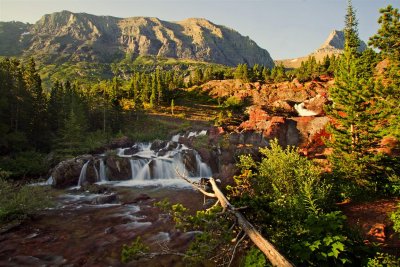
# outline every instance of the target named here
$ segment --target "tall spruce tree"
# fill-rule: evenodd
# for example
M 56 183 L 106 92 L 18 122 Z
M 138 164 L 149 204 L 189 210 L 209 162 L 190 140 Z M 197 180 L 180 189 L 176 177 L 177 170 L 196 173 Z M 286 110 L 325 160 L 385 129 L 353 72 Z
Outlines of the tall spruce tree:
M 357 21 L 351 1 L 348 1 L 348 5 L 345 23 L 345 47 L 343 55 L 340 57 L 338 66 L 335 73 L 335 84 L 329 91 L 333 104 L 327 108 L 327 113 L 331 119 L 329 130 L 332 135 L 332 139 L 329 145 L 333 148 L 333 152 L 330 158 L 333 168 L 334 173 L 343 178 L 349 179 L 360 185 L 371 186 L 376 185 L 375 180 L 381 170 L 379 163 L 379 157 L 376 156 L 376 147 L 379 142 L 379 138 L 377 130 L 378 118 L 379 113 L 377 111 L 373 100 L 376 94 L 373 76 L 365 77 L 362 61 L 360 54 L 357 50 L 360 42 L 357 29 Z
M 30 129 L 29 138 L 35 148 L 40 150 L 49 148 L 49 134 L 47 122 L 47 99 L 42 87 L 42 82 L 40 77 L 36 68 L 36 64 L 33 58 L 31 58 L 25 70 L 24 74 L 24 78 L 27 89 L 30 93 L 32 97 L 33 101 L 33 106 Z
M 381 87 L 382 110 L 385 114 L 387 118 L 387 124 L 385 128 L 384 134 L 395 137 L 400 141 L 400 40 L 400 14 L 398 9 L 390 5 L 380 10 L 381 15 L 378 22 L 381 26 L 376 35 L 372 36 L 369 43 L 372 46 L 379 49 L 383 59 L 387 62 L 385 71 L 383 73 L 380 78 L 383 79 Z

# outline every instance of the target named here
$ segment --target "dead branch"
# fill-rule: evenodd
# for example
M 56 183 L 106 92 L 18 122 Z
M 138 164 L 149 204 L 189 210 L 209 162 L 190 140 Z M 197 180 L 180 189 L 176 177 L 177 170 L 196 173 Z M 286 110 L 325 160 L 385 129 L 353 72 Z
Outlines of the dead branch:
M 247 235 L 252 241 L 265 255 L 268 259 L 272 265 L 277 266 L 290 267 L 294 266 L 291 262 L 284 257 L 269 241 L 265 239 L 245 217 L 232 205 L 229 202 L 221 191 L 218 187 L 215 181 L 212 177 L 209 178 L 214 194 L 206 192 L 201 188 L 185 177 L 178 173 L 180 177 L 194 186 L 198 190 L 202 193 L 210 197 L 216 197 L 223 208 L 223 212 L 227 210 L 235 215 L 237 222 Z
M 181 178 L 190 184 L 197 190 L 201 192 L 203 194 L 209 197 L 216 198 L 216 195 L 212 193 L 207 192 L 204 190 L 198 185 L 180 173 L 178 169 L 176 168 L 175 170 L 179 177 Z
M 238 241 L 237 242 L 233 250 L 232 255 L 230 261 L 228 265 L 228 267 L 230 267 L 232 263 L 235 256 L 236 250 L 238 246 L 241 242 L 246 236 L 246 234 L 242 234 L 244 235 L 238 240 L 237 240 L 238 238 L 242 232 L 241 230 L 235 239 Z

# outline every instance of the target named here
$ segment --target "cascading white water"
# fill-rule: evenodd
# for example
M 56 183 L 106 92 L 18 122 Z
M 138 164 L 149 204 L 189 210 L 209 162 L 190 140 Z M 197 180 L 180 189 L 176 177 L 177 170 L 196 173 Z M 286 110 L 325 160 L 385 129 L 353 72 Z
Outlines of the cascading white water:
M 53 177 L 51 175 L 45 183 L 45 185 L 53 185 L 54 181 Z
M 131 179 L 135 179 L 142 180 L 150 179 L 150 174 L 149 163 L 150 161 L 146 159 L 140 158 L 140 159 L 133 160 L 135 159 L 130 159 L 131 173 Z
M 80 177 L 79 175 L 78 185 L 79 187 L 85 182 L 86 178 L 86 174 L 88 165 L 90 161 L 87 161 L 83 166 L 81 170 Z
M 196 159 L 197 171 L 199 175 L 199 177 L 211 177 L 212 175 L 212 171 L 210 167 L 205 163 L 201 161 L 201 158 L 199 154 L 196 154 Z
M 96 181 L 100 181 L 100 178 L 99 173 L 96 167 L 95 166 L 94 164 L 93 166 L 95 173 L 96 177 Z
M 106 176 L 106 171 L 105 166 L 104 159 L 100 159 L 100 181 L 103 182 L 108 181 L 107 177 Z
M 294 107 L 297 112 L 298 112 L 299 116 L 313 116 L 317 115 L 317 113 L 313 111 L 306 109 L 305 106 L 304 102 L 303 102 L 299 104 L 295 104 Z
M 171 179 L 175 179 L 179 178 L 179 174 L 189 177 L 207 177 L 211 176 L 211 169 L 206 163 L 202 162 L 199 154 L 195 151 L 182 144 L 179 144 L 173 141 L 165 143 L 162 148 L 158 147 L 155 150 L 151 150 L 151 144 L 145 143 L 139 143 L 134 145 L 136 153 L 129 155 L 124 155 L 124 157 L 128 156 L 130 157 L 131 175 L 131 180 L 150 180 Z M 192 167 L 190 172 L 184 162 Z M 187 161 L 196 161 L 191 163 Z M 206 132 L 202 132 L 199 134 L 203 134 Z M 184 153 L 186 157 L 184 160 Z
M 175 135 L 170 142 L 144 143 L 136 143 L 133 147 L 119 148 L 117 151 L 117 156 L 129 160 L 131 172 L 130 175 L 130 180 L 122 181 L 114 181 L 113 184 L 120 185 L 178 185 L 187 184 L 178 176 L 183 175 L 190 178 L 210 177 L 212 173 L 211 169 L 206 163 L 202 162 L 200 155 L 196 151 L 189 148 L 185 145 L 174 141 L 184 135 Z M 109 180 L 106 175 L 105 154 L 99 156 L 99 170 L 95 169 L 95 174 L 98 182 L 108 182 Z M 86 181 L 86 176 L 88 165 L 91 161 L 87 161 L 83 166 L 78 181 L 78 187 L 82 186 Z M 190 132 L 186 136 L 197 136 L 206 135 L 206 131 Z M 116 161 L 117 167 L 120 162 Z

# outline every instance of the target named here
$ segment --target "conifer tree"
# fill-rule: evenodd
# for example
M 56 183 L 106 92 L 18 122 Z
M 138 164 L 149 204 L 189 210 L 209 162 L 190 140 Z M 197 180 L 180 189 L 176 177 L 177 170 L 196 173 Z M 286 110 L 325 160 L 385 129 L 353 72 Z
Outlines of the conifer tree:
M 330 158 L 335 172 L 341 177 L 351 179 L 359 184 L 368 185 L 373 185 L 371 181 L 379 171 L 379 158 L 375 157 L 374 150 L 379 142 L 379 137 L 377 131 L 378 115 L 373 100 L 376 95 L 373 77 L 366 77 L 361 75 L 364 71 L 360 62 L 360 55 L 357 51 L 360 42 L 357 33 L 357 22 L 354 10 L 349 0 L 345 24 L 345 47 L 344 54 L 341 56 L 338 67 L 335 73 L 335 85 L 330 89 L 329 93 L 333 103 L 327 110 L 328 115 L 333 119 L 329 129 L 332 135 L 332 142 L 330 142 L 333 152 Z
M 42 87 L 42 82 L 40 77 L 36 68 L 36 64 L 33 58 L 31 58 L 26 69 L 24 73 L 24 78 L 27 89 L 30 93 L 32 97 L 33 102 L 33 106 L 30 129 L 29 138 L 33 144 L 35 148 L 40 149 L 44 149 L 48 148 L 49 141 L 48 136 L 47 114 L 46 110 L 47 106 L 47 100 Z
M 386 130 L 385 128 L 384 134 L 394 136 L 400 140 L 400 60 L 400 14 L 398 9 L 390 5 L 380 10 L 381 15 L 377 22 L 382 26 L 378 30 L 377 34 L 371 37 L 369 44 L 380 50 L 382 57 L 388 61 L 388 65 L 385 72 L 383 74 L 384 84 L 381 84 L 382 113 L 384 112 L 388 120 Z

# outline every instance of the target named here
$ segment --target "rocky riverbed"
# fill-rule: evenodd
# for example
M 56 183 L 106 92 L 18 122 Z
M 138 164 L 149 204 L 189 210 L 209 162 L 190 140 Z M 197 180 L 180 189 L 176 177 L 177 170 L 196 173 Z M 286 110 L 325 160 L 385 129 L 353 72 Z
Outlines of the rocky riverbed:
M 61 190 L 56 200 L 55 207 L 44 211 L 33 218 L 0 233 L 0 266 L 178 266 L 182 265 L 182 258 L 175 255 L 160 256 L 150 259 L 143 259 L 126 264 L 121 263 L 121 251 L 123 244 L 129 244 L 139 236 L 150 248 L 152 252 L 161 252 L 165 247 L 175 252 L 183 252 L 196 233 L 192 232 L 183 232 L 176 230 L 170 218 L 153 204 L 167 197 L 171 203 L 182 203 L 193 210 L 203 208 L 203 195 L 189 188 L 153 187 L 134 188 L 130 187 L 120 187 L 100 188 L 98 194 L 75 190 Z

